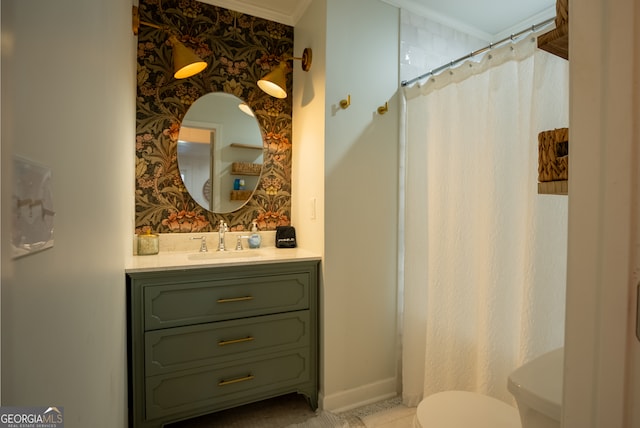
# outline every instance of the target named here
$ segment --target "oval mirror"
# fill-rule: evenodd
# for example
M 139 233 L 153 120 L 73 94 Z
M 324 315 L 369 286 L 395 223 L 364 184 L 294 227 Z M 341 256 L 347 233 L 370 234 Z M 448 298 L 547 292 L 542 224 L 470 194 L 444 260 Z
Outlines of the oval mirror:
M 250 108 L 239 98 L 226 92 L 207 93 L 195 101 L 186 113 L 179 132 L 177 153 L 178 167 L 185 186 L 194 200 L 205 209 L 215 213 L 226 213 L 234 211 L 246 204 L 258 185 L 263 164 L 263 140 L 259 125 Z

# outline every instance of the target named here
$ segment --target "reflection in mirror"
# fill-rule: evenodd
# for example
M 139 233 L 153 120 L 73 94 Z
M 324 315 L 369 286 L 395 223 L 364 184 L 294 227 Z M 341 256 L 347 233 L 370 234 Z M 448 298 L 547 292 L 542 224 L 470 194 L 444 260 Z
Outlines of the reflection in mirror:
M 226 213 L 234 211 L 245 205 L 258 185 L 263 161 L 263 141 L 258 123 L 250 110 L 251 115 L 240 110 L 239 106 L 245 102 L 229 93 L 217 92 L 207 94 L 196 100 L 187 112 L 183 120 L 178 139 L 178 167 L 185 186 L 194 200 L 205 209 L 215 213 Z

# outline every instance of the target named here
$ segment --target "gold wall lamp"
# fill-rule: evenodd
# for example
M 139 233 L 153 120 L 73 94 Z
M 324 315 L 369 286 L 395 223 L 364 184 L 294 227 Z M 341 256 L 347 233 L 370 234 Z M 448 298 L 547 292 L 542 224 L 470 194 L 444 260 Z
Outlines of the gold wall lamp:
M 305 48 L 302 57 L 291 57 L 281 61 L 278 66 L 268 73 L 257 82 L 257 85 L 266 93 L 276 98 L 282 99 L 287 97 L 286 78 L 287 65 L 286 60 L 301 60 L 302 70 L 306 72 L 310 70 L 312 59 L 312 52 L 311 48 Z
M 138 35 L 140 25 L 143 25 L 162 30 L 169 35 L 169 40 L 173 49 L 173 56 L 174 78 L 179 79 L 188 78 L 201 72 L 207 67 L 207 63 L 200 58 L 197 54 L 180 42 L 174 34 L 171 34 L 169 27 L 165 26 L 161 26 L 145 21 L 140 21 L 139 10 L 137 6 L 133 6 L 133 18 L 132 25 L 134 35 Z
M 255 115 L 251 108 L 249 107 L 247 103 L 243 102 L 239 104 L 238 107 L 241 111 L 249 116 L 254 117 L 255 117 Z

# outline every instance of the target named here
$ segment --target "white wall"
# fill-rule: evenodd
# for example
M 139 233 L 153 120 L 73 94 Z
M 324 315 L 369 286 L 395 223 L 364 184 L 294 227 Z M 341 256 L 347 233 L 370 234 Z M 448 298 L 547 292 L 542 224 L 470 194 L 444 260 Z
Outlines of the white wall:
M 312 199 L 320 194 L 316 208 L 324 208 L 324 246 L 322 304 L 322 365 L 321 392 L 322 406 L 328 410 L 344 409 L 396 394 L 396 315 L 398 159 L 398 63 L 399 9 L 379 1 L 363 0 L 348 1 L 327 0 L 314 2 L 296 27 L 296 53 L 308 42 L 315 50 L 311 76 L 296 74 L 296 83 L 303 93 L 296 95 L 294 115 L 294 151 L 299 175 L 294 178 L 299 195 L 294 198 L 294 225 L 301 224 L 301 230 L 313 230 L 314 242 L 320 228 L 314 228 L 308 214 Z M 351 95 L 352 105 L 344 110 L 339 108 L 339 101 Z M 324 177 L 324 195 L 318 184 L 300 184 Z M 389 102 L 389 113 L 380 116 L 375 110 Z M 323 158 L 324 170 L 318 170 Z M 324 123 L 319 130 L 317 122 Z
M 296 228 L 298 245 L 323 255 L 324 249 L 325 194 L 324 173 L 325 128 L 324 124 L 326 48 L 326 2 L 314 0 L 294 28 L 294 55 L 299 57 L 305 48 L 311 48 L 313 56 L 311 69 L 305 73 L 298 62 L 294 62 L 292 134 L 293 141 L 292 156 L 292 223 Z M 323 312 L 321 319 L 320 352 L 320 387 L 319 401 L 322 408 L 325 374 L 327 370 L 323 354 L 327 346 L 334 346 L 326 336 L 322 323 L 326 316 Z M 325 301 L 324 287 L 320 286 L 320 303 Z M 322 311 L 325 304 L 321 304 Z
M 302 71 L 299 61 L 294 63 L 292 136 L 293 140 L 292 158 L 292 222 L 297 231 L 297 239 L 300 246 L 322 254 L 324 250 L 324 206 L 325 202 L 324 167 L 325 133 L 324 112 L 325 106 L 326 30 L 326 1 L 314 0 L 294 28 L 294 55 L 299 57 L 305 48 L 311 48 L 313 56 L 311 69 L 307 72 Z
M 101 427 L 110 428 L 126 426 L 126 376 L 124 254 L 130 251 L 133 226 L 135 103 L 135 39 L 131 30 L 131 2 L 127 0 L 40 0 L 18 1 L 2 1 L 2 371 L 2 404 L 20 406 L 63 406 L 65 413 L 65 426 L 69 428 Z M 55 218 L 55 243 L 52 249 L 13 261 L 8 258 L 9 229 L 11 212 L 10 162 L 13 154 L 20 155 L 48 166 L 52 169 Z
M 637 428 L 640 424 L 640 345 L 635 335 L 637 284 L 640 274 L 639 176 L 640 152 L 640 96 L 638 68 L 640 61 L 640 11 L 637 0 L 590 0 L 571 4 L 570 35 L 570 126 L 572 146 L 570 157 L 569 208 L 569 231 L 563 427 L 570 428 Z
M 420 16 L 403 9 L 401 13 L 400 69 L 400 81 L 410 80 L 481 48 L 487 45 L 491 40 L 483 40 L 447 26 L 434 20 Z

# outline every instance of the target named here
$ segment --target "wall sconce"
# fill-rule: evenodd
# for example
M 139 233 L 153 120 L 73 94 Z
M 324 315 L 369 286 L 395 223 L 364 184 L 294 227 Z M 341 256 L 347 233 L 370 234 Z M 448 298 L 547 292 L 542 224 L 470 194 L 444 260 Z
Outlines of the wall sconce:
M 302 71 L 309 71 L 311 66 L 312 58 L 312 52 L 311 48 L 305 48 L 301 58 L 294 57 L 288 58 L 280 62 L 278 66 L 259 80 L 257 83 L 260 88 L 269 95 L 278 98 L 287 98 L 286 77 L 287 60 L 302 60 Z
M 174 78 L 179 79 L 187 78 L 199 73 L 207 67 L 207 63 L 204 61 L 190 49 L 178 40 L 176 36 L 170 33 L 168 27 L 164 27 L 148 22 L 140 20 L 139 14 L 139 10 L 137 6 L 133 6 L 133 22 L 132 24 L 134 36 L 138 34 L 140 25 L 144 25 L 162 30 L 169 34 L 169 40 L 173 49 L 173 56 Z
M 238 107 L 241 111 L 249 116 L 254 117 L 255 117 L 255 114 L 254 113 L 248 105 L 247 103 L 243 102 L 239 104 Z

